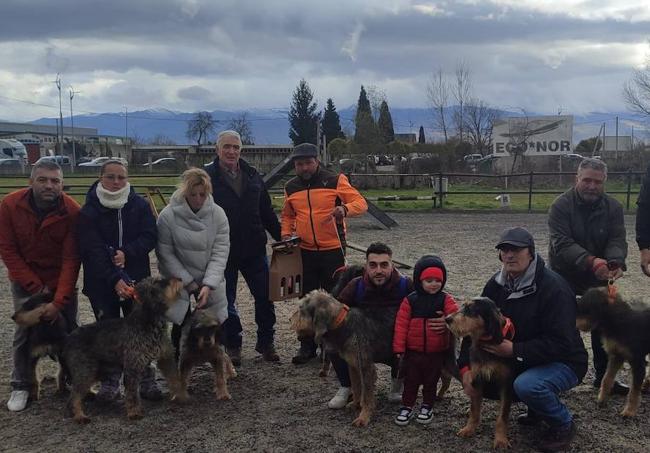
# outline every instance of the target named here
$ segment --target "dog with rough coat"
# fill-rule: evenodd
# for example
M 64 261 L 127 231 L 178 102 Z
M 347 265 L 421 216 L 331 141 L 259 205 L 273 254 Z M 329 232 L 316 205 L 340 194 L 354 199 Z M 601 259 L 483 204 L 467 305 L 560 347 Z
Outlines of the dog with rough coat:
M 35 401 L 39 399 L 41 379 L 37 372 L 37 366 L 40 358 L 49 357 L 59 363 L 59 370 L 57 374 L 57 392 L 62 393 L 65 389 L 65 382 L 66 376 L 65 367 L 61 365 L 61 355 L 65 339 L 72 328 L 61 311 L 53 321 L 45 321 L 41 319 L 47 304 L 53 301 L 54 293 L 49 293 L 41 293 L 31 296 L 11 317 L 17 325 L 28 328 L 28 343 L 29 355 L 31 360 L 30 367 L 31 386 L 30 391 L 30 399 Z
M 614 383 L 616 375 L 626 361 L 631 367 L 632 380 L 624 408 L 620 414 L 625 417 L 632 417 L 637 415 L 641 400 L 641 389 L 649 383 L 643 381 L 646 375 L 645 362 L 646 355 L 650 352 L 650 306 L 639 302 L 630 302 L 624 301 L 620 294 L 609 294 L 607 288 L 590 288 L 577 302 L 576 327 L 582 331 L 590 331 L 596 328 L 600 330 L 604 348 L 609 356 L 605 374 L 602 380 L 597 400 L 599 406 L 605 405 Z
M 67 337 L 63 352 L 63 358 L 70 376 L 72 388 L 68 407 L 72 411 L 74 420 L 80 423 L 87 423 L 91 420 L 84 413 L 82 400 L 89 392 L 92 385 L 100 380 L 109 372 L 117 368 L 123 368 L 124 377 L 126 411 L 129 419 L 140 419 L 142 415 L 139 387 L 145 369 L 152 361 L 156 361 L 158 367 L 168 382 L 173 399 L 184 401 L 188 397 L 181 385 L 173 348 L 168 332 L 165 312 L 177 301 L 182 285 L 181 280 L 171 278 L 165 279 L 156 279 L 149 277 L 136 284 L 133 295 L 135 309 L 125 318 L 101 320 L 95 323 L 79 327 Z
M 232 362 L 220 343 L 221 326 L 219 322 L 205 310 L 198 309 L 193 311 L 188 321 L 183 327 L 180 343 L 180 374 L 183 391 L 187 390 L 192 370 L 195 366 L 207 362 L 212 365 L 214 373 L 214 392 L 218 400 L 230 400 L 231 396 L 227 387 L 227 380 L 237 375 Z
M 478 391 L 476 396 L 472 397 L 469 418 L 465 426 L 456 434 L 461 437 L 469 437 L 474 435 L 480 422 L 481 409 L 483 393 L 486 386 L 496 387 L 500 402 L 500 407 L 495 427 L 494 448 L 507 448 L 511 446 L 507 436 L 509 414 L 514 395 L 513 384 L 515 377 L 514 360 L 507 358 L 499 357 L 484 350 L 480 344 L 500 344 L 504 338 L 512 339 L 514 335 L 514 328 L 507 318 L 503 316 L 494 302 L 486 297 L 479 297 L 465 303 L 458 312 L 447 317 L 446 322 L 452 333 L 458 338 L 471 337 L 470 358 L 470 370 L 465 372 L 472 374 L 472 386 Z

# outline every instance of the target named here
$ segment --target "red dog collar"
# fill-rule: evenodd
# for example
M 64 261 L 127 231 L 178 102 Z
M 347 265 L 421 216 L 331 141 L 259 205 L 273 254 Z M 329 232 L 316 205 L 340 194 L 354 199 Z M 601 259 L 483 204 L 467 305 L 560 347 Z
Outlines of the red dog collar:
M 515 327 L 510 318 L 504 317 L 505 322 L 502 328 L 502 335 L 504 339 L 511 340 L 515 337 Z M 480 337 L 480 341 L 489 341 L 493 339 L 493 337 L 488 335 Z
M 342 304 L 342 307 L 334 321 L 333 325 L 330 327 L 332 330 L 338 328 L 343 322 L 349 313 L 350 307 L 345 304 Z

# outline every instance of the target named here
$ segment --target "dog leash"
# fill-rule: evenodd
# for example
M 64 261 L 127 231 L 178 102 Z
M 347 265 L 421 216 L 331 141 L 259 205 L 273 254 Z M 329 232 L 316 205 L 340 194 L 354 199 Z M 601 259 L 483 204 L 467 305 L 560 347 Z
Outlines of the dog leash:
M 617 286 L 615 285 L 615 281 L 614 279 L 610 279 L 609 278 L 607 287 L 608 301 L 611 305 L 612 304 L 616 301 L 616 298 L 618 290 Z

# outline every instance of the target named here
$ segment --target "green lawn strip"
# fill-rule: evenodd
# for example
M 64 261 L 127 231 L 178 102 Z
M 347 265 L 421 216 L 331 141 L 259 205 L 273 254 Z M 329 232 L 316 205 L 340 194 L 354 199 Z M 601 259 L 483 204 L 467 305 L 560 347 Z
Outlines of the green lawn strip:
M 443 207 L 450 210 L 501 210 L 501 203 L 496 197 L 502 193 L 508 193 L 502 186 L 454 183 L 449 186 L 450 193 L 445 196 Z M 166 176 L 152 177 L 137 175 L 130 175 L 130 182 L 141 194 L 146 192 L 146 187 L 159 187 L 167 200 L 179 182 L 179 176 Z M 426 211 L 434 209 L 434 200 L 409 200 L 403 201 L 391 200 L 389 201 L 374 201 L 379 207 L 388 211 Z M 362 190 L 364 196 L 372 198 L 376 197 L 393 196 L 405 197 L 432 196 L 434 191 L 430 188 L 408 189 L 395 189 L 387 188 Z M 533 190 L 541 190 L 554 191 L 558 193 L 533 193 L 531 207 L 533 211 L 546 211 L 558 194 L 570 187 L 570 183 L 560 187 L 551 187 L 533 186 Z M 64 181 L 68 191 L 78 202 L 83 203 L 88 187 L 98 179 L 93 176 L 78 178 L 67 177 Z M 27 177 L 0 177 L 0 199 L 6 194 L 20 187 L 26 187 L 28 183 Z M 528 211 L 528 193 L 510 193 L 511 202 L 509 211 Z M 609 192 L 624 192 L 627 188 L 626 182 L 611 181 L 606 185 Z M 640 186 L 635 184 L 631 185 L 630 210 L 634 210 Z M 279 193 L 271 193 L 274 210 L 281 209 L 283 201 Z M 625 193 L 611 194 L 625 206 L 627 197 Z M 514 191 L 528 191 L 527 185 L 521 184 L 509 190 Z M 156 197 L 156 204 L 159 210 L 163 207 L 163 202 Z M 463 193 L 465 192 L 483 192 L 481 193 Z

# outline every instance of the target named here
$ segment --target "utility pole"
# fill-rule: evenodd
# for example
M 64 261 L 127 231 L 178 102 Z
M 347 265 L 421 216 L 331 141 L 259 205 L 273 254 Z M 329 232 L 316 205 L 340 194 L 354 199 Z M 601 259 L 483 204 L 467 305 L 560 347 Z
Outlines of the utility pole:
M 125 129 L 124 142 L 125 158 L 128 158 L 128 156 L 126 156 L 127 150 L 128 130 L 128 107 L 125 106 Z
M 56 83 L 58 90 L 59 94 L 60 118 L 59 116 L 61 128 L 61 139 L 59 143 L 59 155 L 63 155 L 63 145 L 64 131 L 62 113 L 62 107 L 61 84 L 61 79 L 59 73 L 57 73 L 57 78 Z
M 74 131 L 73 110 L 73 99 L 75 94 L 80 93 L 74 91 L 72 86 L 69 86 L 70 111 L 71 126 L 72 148 L 71 170 L 73 171 L 76 166 L 76 151 Z

